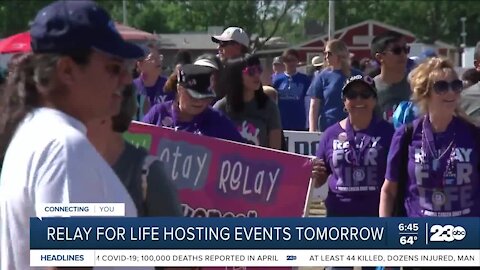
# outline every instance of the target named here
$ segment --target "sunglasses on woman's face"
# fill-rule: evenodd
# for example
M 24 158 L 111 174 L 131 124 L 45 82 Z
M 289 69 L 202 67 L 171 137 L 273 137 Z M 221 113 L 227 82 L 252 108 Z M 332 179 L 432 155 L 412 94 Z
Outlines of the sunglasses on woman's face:
M 334 54 L 330 51 L 325 51 L 324 54 L 325 58 L 327 58 L 333 55 Z
M 246 75 L 253 76 L 257 74 L 261 74 L 263 71 L 262 67 L 258 65 L 254 65 L 256 66 L 248 66 L 244 68 L 242 72 Z
M 410 47 L 406 46 L 400 47 L 402 46 L 399 46 L 395 47 L 391 48 L 393 49 L 386 50 L 392 52 L 393 54 L 398 55 L 402 54 L 402 52 L 408 55 L 410 52 Z
M 345 94 L 344 95 L 346 99 L 353 100 L 359 97 L 362 99 L 368 99 L 374 96 L 374 94 L 373 92 L 369 90 L 367 90 L 357 91 L 359 92 L 352 90 L 345 92 Z
M 219 43 L 219 47 L 224 47 L 235 44 L 235 41 L 220 41 Z
M 444 80 L 436 81 L 433 85 L 433 90 L 438 94 L 442 94 L 446 93 L 450 88 L 453 92 L 458 93 L 460 93 L 463 89 L 463 83 L 462 81 L 457 79 L 450 82 Z

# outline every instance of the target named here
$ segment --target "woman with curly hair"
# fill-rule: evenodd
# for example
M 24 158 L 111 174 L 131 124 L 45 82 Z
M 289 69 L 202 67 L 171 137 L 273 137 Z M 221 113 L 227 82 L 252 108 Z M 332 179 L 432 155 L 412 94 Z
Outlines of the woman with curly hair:
M 463 86 L 451 63 L 439 58 L 432 58 L 412 71 L 411 84 L 413 91 L 413 100 L 421 111 L 421 115 L 410 125 L 404 125 L 397 129 L 393 137 L 388 159 L 385 181 L 382 188 L 380 204 L 380 216 L 385 217 L 391 216 L 396 202 L 405 207 L 405 215 L 409 217 L 443 217 L 480 216 L 479 153 L 478 136 L 479 132 L 477 128 L 466 119 L 458 108 L 458 103 Z

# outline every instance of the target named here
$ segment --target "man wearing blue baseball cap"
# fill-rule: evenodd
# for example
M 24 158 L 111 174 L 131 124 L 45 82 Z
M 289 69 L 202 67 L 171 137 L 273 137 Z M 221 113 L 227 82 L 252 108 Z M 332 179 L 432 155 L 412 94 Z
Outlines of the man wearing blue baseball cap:
M 45 208 L 44 203 L 125 203 L 125 216 L 137 216 L 136 208 L 130 196 L 111 168 L 98 153 L 86 137 L 86 123 L 102 117 L 115 115 L 119 112 L 123 89 L 132 81 L 129 63 L 143 56 L 144 52 L 141 48 L 122 39 L 108 13 L 93 1 L 55 1 L 39 11 L 30 28 L 32 53 L 24 55 L 15 69 L 5 90 L 5 98 L 0 105 L 0 115 L 4 118 L 0 122 L 0 153 L 5 153 L 0 182 L 0 269 L 19 270 L 30 269 L 30 262 L 41 263 L 40 255 L 30 257 L 30 237 L 29 218 L 38 216 Z M 73 216 L 73 212 L 50 212 L 52 216 Z M 74 261 L 68 264 L 76 265 Z

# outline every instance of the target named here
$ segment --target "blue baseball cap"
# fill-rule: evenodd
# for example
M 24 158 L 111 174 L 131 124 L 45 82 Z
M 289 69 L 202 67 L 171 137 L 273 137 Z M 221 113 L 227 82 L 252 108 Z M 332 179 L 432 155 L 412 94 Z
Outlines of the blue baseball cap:
M 93 1 L 63 0 L 53 2 L 39 11 L 32 24 L 30 30 L 32 51 L 36 53 L 69 53 L 84 49 L 96 49 L 102 52 L 125 59 L 133 59 L 142 58 L 145 54 L 145 50 L 135 44 L 127 42 L 123 39 L 117 30 L 113 21 L 105 10 Z

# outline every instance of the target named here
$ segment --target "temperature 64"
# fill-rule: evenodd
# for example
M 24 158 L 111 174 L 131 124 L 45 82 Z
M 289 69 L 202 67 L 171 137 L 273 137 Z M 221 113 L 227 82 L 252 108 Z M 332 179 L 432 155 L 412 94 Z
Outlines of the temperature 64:
M 403 245 L 410 244 L 408 245 L 413 245 L 418 238 L 417 236 L 401 236 L 400 239 L 400 244 Z

